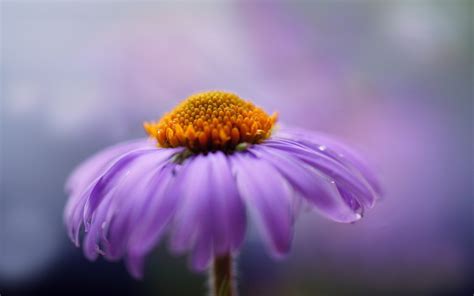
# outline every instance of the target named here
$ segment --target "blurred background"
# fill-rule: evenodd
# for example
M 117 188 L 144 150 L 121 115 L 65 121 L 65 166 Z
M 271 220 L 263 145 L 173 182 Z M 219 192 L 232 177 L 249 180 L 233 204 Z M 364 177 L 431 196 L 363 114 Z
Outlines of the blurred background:
M 92 263 L 68 240 L 62 218 L 66 197 L 63 188 L 67 176 L 77 164 L 98 150 L 123 140 L 145 136 L 141 122 L 157 118 L 183 98 L 198 91 L 213 89 L 229 90 L 255 102 L 270 112 L 279 110 L 281 122 L 335 134 L 361 151 L 373 165 L 380 176 L 386 195 L 359 223 L 351 225 L 337 224 L 314 214 L 306 214 L 298 219 L 292 253 L 280 263 L 269 259 L 257 236 L 250 232 L 239 259 L 239 283 L 241 295 L 471 295 L 474 291 L 472 138 L 473 32 L 473 4 L 469 1 L 244 1 L 5 1 L 1 1 L 0 178 L 0 295 L 205 295 L 206 275 L 189 272 L 184 257 L 172 257 L 163 245 L 149 258 L 144 281 L 133 281 L 122 263 L 110 263 L 101 259 Z

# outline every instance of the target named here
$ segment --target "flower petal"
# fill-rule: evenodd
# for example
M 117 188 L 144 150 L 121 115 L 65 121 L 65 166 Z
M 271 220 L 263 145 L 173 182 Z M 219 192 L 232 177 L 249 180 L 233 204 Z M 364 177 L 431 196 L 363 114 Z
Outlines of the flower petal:
M 195 245 L 192 252 L 191 267 L 198 271 L 204 271 L 208 266 L 212 258 L 213 249 L 212 242 L 212 237 L 210 232 L 201 232 L 197 238 Z
M 312 131 L 296 128 L 283 127 L 275 134 L 276 138 L 280 137 L 293 140 L 311 147 L 315 150 L 319 150 L 326 155 L 335 159 L 346 165 L 355 169 L 366 179 L 378 195 L 382 195 L 382 190 L 380 184 L 372 171 L 362 157 L 358 155 L 358 153 L 346 145 L 341 141 L 332 136 Z
M 151 186 L 152 194 L 147 205 L 139 218 L 140 227 L 135 228 L 130 235 L 130 242 L 128 246 L 128 253 L 135 257 L 143 256 L 154 248 L 174 214 L 179 200 L 179 195 L 176 194 L 176 190 L 180 185 L 179 178 L 176 177 L 176 171 L 180 166 L 170 163 L 162 168 L 152 179 Z
M 212 186 L 210 187 L 209 196 L 212 200 L 212 207 L 211 211 L 213 223 L 211 224 L 212 228 L 214 248 L 216 255 L 222 255 L 231 250 L 237 249 L 241 244 L 245 235 L 246 224 L 245 209 L 243 202 L 240 198 L 235 179 L 232 173 L 230 165 L 226 155 L 222 152 L 218 151 L 207 155 L 208 160 L 210 163 L 209 175 L 208 177 Z
M 85 228 L 87 232 L 90 222 L 91 216 L 103 199 L 127 174 L 127 170 L 136 159 L 146 154 L 152 153 L 157 151 L 157 148 L 146 148 L 144 149 L 139 149 L 128 152 L 120 157 L 106 170 L 104 174 L 98 177 L 93 183 L 93 187 L 84 208 L 84 218 Z
M 147 139 L 138 139 L 127 142 L 118 144 L 101 151 L 88 159 L 75 169 L 71 174 L 66 183 L 66 190 L 69 194 L 73 190 L 87 187 L 98 175 L 102 174 L 111 162 L 116 158 L 130 151 L 140 148 L 147 148 L 153 146 L 153 142 Z
M 331 178 L 335 181 L 338 188 L 344 188 L 354 193 L 360 203 L 369 208 L 373 206 L 377 196 L 372 188 L 362 176 L 339 162 L 325 155 L 319 151 L 292 140 L 282 139 L 271 139 L 262 144 L 263 145 L 293 154 L 293 155 Z
M 254 146 L 251 151 L 272 165 L 281 173 L 296 190 L 326 216 L 331 219 L 340 222 L 353 222 L 360 219 L 360 215 L 355 212 L 349 207 L 341 196 L 333 180 L 315 170 L 302 161 L 298 159 L 291 154 L 284 151 L 272 148 L 268 146 Z
M 126 263 L 127 269 L 135 279 L 140 279 L 143 277 L 144 262 L 144 257 L 140 256 L 136 256 L 128 255 L 125 261 Z
M 84 244 L 84 250 L 88 258 L 95 259 L 95 253 L 105 251 L 105 255 L 110 259 L 116 259 L 122 256 L 129 237 L 129 232 L 140 224 L 129 221 L 136 217 L 146 205 L 146 200 L 150 195 L 150 187 L 146 184 L 152 174 L 161 167 L 162 163 L 168 159 L 175 151 L 154 148 L 153 153 L 146 153 L 136 157 L 133 162 L 128 162 L 124 164 L 123 169 L 126 173 L 121 173 L 120 182 L 116 182 L 115 187 L 111 186 L 110 190 L 104 191 L 105 196 L 101 196 L 101 201 L 92 214 L 90 221 L 90 227 L 87 232 Z
M 274 255 L 279 256 L 287 253 L 290 249 L 293 231 L 292 198 L 292 193 L 285 180 L 275 168 L 266 162 L 253 156 L 249 153 L 235 153 L 231 156 L 232 166 L 236 176 L 237 184 L 240 194 L 255 220 L 263 235 L 266 239 L 267 244 Z
M 114 161 L 122 155 L 133 150 L 150 147 L 151 143 L 145 139 L 140 139 L 116 145 L 98 153 L 86 161 L 75 170 L 68 179 L 66 186 L 66 192 L 70 195 L 64 211 L 64 218 L 68 231 L 69 236 L 78 247 L 79 244 L 79 233 L 82 223 L 84 206 L 93 188 L 93 184 L 110 166 Z
M 180 196 L 180 204 L 174 219 L 173 231 L 171 239 L 171 247 L 173 251 L 180 253 L 192 248 L 196 239 L 204 231 L 209 231 L 208 226 L 210 224 L 209 215 L 210 201 L 208 191 L 211 185 L 208 182 L 207 174 L 209 167 L 209 163 L 204 156 L 200 154 L 189 158 L 185 161 L 181 170 L 182 174 L 180 177 L 181 184 L 175 184 L 180 187 L 177 191 L 177 196 Z
M 112 200 L 111 198 L 111 194 L 108 194 L 103 200 L 103 201 L 93 215 L 91 224 L 84 238 L 83 244 L 83 248 L 84 254 L 89 260 L 96 260 L 99 254 L 103 254 L 103 251 L 99 243 L 99 237 L 101 236 L 103 228 L 103 222 L 106 218 L 108 210 Z
M 76 192 L 77 198 L 71 196 L 66 205 L 66 208 L 64 214 L 64 218 L 69 237 L 74 243 L 79 248 L 79 236 L 80 232 L 83 222 L 83 213 L 85 204 L 93 186 L 91 185 L 82 192 L 84 193 L 78 194 Z
M 169 160 L 172 155 L 176 153 L 176 149 L 157 149 L 156 152 L 145 155 L 131 164 L 126 177 L 117 186 L 113 193 L 113 204 L 109 212 L 108 226 L 106 237 L 109 244 L 107 255 L 113 259 L 121 256 L 126 251 L 126 247 L 129 241 L 131 232 L 135 229 L 143 227 L 142 220 L 144 212 L 148 209 L 157 187 L 161 184 L 156 177 L 162 170 L 164 165 L 169 164 Z M 138 240 L 135 244 L 141 244 Z
M 172 240 L 172 249 L 177 252 L 193 248 L 192 266 L 199 271 L 208 266 L 210 255 L 222 255 L 238 248 L 244 239 L 246 222 L 245 221 L 245 208 L 239 194 L 226 156 L 221 152 L 215 152 L 204 155 L 198 155 L 185 161 L 186 168 L 182 170 L 186 176 L 180 185 L 182 187 L 181 194 L 182 198 L 180 208 L 176 214 Z

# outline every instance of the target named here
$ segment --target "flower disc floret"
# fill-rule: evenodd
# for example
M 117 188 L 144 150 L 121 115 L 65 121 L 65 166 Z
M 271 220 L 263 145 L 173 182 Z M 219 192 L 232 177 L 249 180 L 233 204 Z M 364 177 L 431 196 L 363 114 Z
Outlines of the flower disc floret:
M 182 102 L 173 110 L 156 122 L 144 122 L 144 127 L 148 134 L 156 139 L 159 145 L 164 148 L 185 147 L 196 152 L 221 150 L 225 151 L 234 150 L 240 143 L 249 143 L 254 144 L 259 143 L 268 138 L 277 119 L 276 113 L 270 116 L 260 108 L 232 93 L 220 91 L 210 91 L 192 95 Z

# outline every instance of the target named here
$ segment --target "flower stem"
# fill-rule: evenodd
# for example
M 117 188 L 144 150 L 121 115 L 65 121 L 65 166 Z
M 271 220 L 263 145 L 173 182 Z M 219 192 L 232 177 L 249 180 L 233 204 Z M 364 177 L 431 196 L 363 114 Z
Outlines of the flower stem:
M 209 275 L 210 277 L 210 286 L 211 292 L 210 296 L 238 296 L 235 287 L 235 281 L 233 273 L 233 259 L 231 254 L 226 254 L 221 256 L 214 258 L 213 265 Z

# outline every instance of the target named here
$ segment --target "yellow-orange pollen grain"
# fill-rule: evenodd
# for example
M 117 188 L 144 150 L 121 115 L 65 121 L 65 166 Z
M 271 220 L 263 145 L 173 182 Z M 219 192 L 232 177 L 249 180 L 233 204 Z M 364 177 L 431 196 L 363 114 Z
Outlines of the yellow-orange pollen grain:
M 166 114 L 159 120 L 155 122 L 145 122 L 144 127 L 147 133 L 156 139 L 159 145 L 166 148 L 184 146 L 195 152 L 215 150 L 233 150 L 239 143 L 258 143 L 269 137 L 273 126 L 277 119 L 277 114 L 269 115 L 250 102 L 244 100 L 232 93 L 220 91 L 209 91 L 190 96 L 170 112 Z

